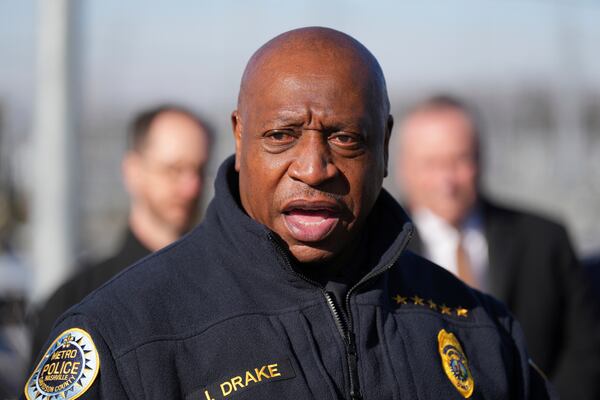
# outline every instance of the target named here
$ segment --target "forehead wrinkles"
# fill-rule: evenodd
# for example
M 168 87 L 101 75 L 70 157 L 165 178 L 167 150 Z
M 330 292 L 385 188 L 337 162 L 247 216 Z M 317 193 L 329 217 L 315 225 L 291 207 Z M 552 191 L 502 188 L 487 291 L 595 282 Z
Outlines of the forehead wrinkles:
M 365 95 L 363 89 L 349 90 L 343 85 L 337 85 L 335 81 L 330 84 L 323 84 L 323 80 L 313 76 L 317 81 L 314 92 L 310 88 L 311 84 L 303 83 L 294 78 L 285 79 L 256 92 L 257 96 L 250 99 L 249 104 L 243 116 L 244 120 L 256 128 L 263 129 L 286 126 L 292 127 L 303 127 L 307 129 L 349 129 L 355 131 L 362 131 L 373 123 L 380 113 L 372 108 L 372 96 Z M 283 91 L 280 86 L 289 86 Z M 299 91 L 293 91 L 296 86 Z
M 268 67 L 254 74 L 253 79 L 249 80 L 238 109 L 245 121 L 265 122 L 275 119 L 288 119 L 292 122 L 306 121 L 315 118 L 326 125 L 353 122 L 358 120 L 387 117 L 381 106 L 381 99 L 373 87 L 373 80 L 361 69 L 346 65 L 342 67 L 332 68 L 323 63 L 315 63 L 311 61 L 300 60 L 304 62 L 288 64 L 277 62 L 269 63 Z
M 337 100 L 344 99 L 344 105 L 355 107 L 360 107 L 361 103 L 372 103 L 373 97 L 369 86 L 359 79 L 355 79 L 349 74 L 345 74 L 333 76 L 327 73 L 300 72 L 296 73 L 280 73 L 276 79 L 264 80 L 251 86 L 246 97 L 251 100 L 254 106 L 262 100 L 268 100 L 270 104 L 279 105 L 283 110 L 289 104 L 292 108 L 295 103 L 308 100 L 310 104 L 319 104 L 326 108 L 334 106 Z

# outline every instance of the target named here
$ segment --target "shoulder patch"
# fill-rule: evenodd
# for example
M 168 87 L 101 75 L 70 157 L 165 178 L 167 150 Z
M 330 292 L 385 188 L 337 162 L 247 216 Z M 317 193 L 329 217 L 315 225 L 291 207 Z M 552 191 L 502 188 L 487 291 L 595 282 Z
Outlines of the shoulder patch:
M 474 381 L 468 365 L 468 361 L 459 341 L 453 333 L 445 331 L 443 328 L 438 334 L 438 348 L 443 368 L 449 380 L 464 398 L 469 398 L 473 394 L 474 388 Z
M 77 328 L 71 328 L 60 334 L 51 344 L 25 385 L 24 392 L 27 400 L 49 400 L 58 399 L 67 400 L 76 399 L 83 395 L 90 387 L 96 378 L 100 365 L 99 355 L 90 335 L 85 330 Z

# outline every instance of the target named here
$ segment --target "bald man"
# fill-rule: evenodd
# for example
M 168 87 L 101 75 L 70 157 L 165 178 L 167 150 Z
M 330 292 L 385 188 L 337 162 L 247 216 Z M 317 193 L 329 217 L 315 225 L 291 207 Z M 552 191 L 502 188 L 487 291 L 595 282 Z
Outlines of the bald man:
M 139 398 L 182 399 L 457 399 L 461 398 L 550 399 L 545 380 L 529 363 L 519 326 L 498 302 L 470 288 L 444 270 L 405 250 L 413 229 L 401 208 L 381 186 L 387 172 L 388 146 L 392 124 L 384 75 L 372 54 L 356 40 L 340 32 L 324 28 L 304 28 L 282 34 L 265 44 L 251 57 L 242 79 L 237 110 L 231 114 L 236 153 L 222 164 L 216 182 L 216 193 L 205 219 L 191 234 L 127 270 L 63 316 L 58 322 L 45 351 L 23 390 L 28 399 L 49 398 L 58 393 L 62 398 L 111 399 Z

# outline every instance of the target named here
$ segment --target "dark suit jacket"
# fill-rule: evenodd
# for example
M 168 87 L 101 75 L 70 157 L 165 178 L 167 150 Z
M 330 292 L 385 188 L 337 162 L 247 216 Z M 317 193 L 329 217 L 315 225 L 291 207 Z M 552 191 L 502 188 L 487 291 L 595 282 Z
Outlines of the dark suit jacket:
M 590 280 L 591 286 L 597 303 L 600 307 L 600 254 L 596 254 L 595 256 L 587 258 L 582 261 L 586 274 L 586 278 Z
M 481 200 L 486 237 L 488 244 L 490 293 L 506 303 L 520 322 L 526 335 L 530 354 L 534 362 L 552 379 L 563 399 L 600 399 L 600 333 L 595 305 L 581 267 L 575 255 L 564 226 L 531 214 L 498 206 L 486 200 Z M 409 245 L 416 253 L 422 253 L 422 243 L 417 236 Z

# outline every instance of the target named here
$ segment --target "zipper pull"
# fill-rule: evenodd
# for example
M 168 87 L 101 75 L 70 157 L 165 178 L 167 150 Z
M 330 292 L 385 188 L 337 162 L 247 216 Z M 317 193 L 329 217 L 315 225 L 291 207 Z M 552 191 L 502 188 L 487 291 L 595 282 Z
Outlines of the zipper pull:
M 347 335 L 348 349 L 348 353 L 355 356 L 356 358 L 357 353 L 356 349 L 355 336 L 354 332 L 348 330 Z

